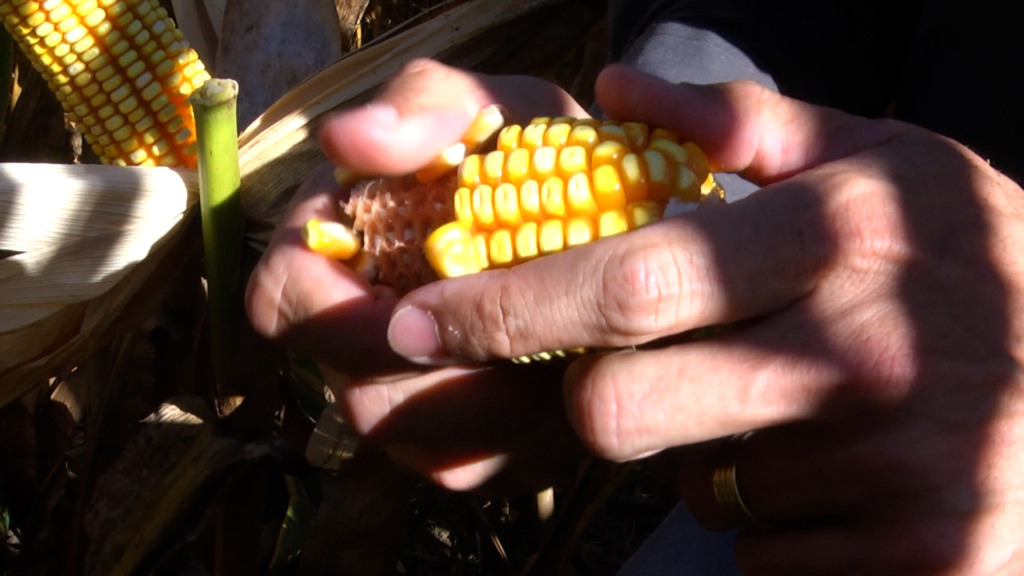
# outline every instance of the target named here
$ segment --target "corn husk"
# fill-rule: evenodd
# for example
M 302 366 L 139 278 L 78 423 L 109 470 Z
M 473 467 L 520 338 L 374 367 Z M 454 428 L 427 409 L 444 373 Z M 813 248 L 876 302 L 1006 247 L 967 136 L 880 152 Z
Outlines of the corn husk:
M 188 209 L 195 201 L 191 173 L 162 168 L 136 168 L 48 164 L 2 164 L 0 168 L 0 250 L 17 253 L 0 261 L 0 406 L 13 399 L 60 367 L 70 369 L 97 336 L 119 319 L 129 302 L 179 238 Z

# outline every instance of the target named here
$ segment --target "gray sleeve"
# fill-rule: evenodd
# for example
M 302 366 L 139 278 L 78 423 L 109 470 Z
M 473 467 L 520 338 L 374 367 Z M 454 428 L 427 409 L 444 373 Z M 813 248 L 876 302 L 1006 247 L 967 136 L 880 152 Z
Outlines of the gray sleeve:
M 650 26 L 626 48 L 619 61 L 674 83 L 708 84 L 736 80 L 752 80 L 777 91 L 775 83 L 770 75 L 763 71 L 741 50 L 713 31 L 673 21 L 661 21 Z M 733 174 L 719 174 L 715 177 L 722 185 L 731 201 L 747 196 L 756 189 L 755 185 Z

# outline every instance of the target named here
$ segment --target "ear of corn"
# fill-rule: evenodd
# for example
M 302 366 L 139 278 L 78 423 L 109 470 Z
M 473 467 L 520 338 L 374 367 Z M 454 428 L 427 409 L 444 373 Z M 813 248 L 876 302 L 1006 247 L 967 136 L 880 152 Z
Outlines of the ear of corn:
M 95 152 L 106 163 L 126 165 L 158 165 L 196 167 L 194 124 L 188 102 L 188 95 L 210 77 L 158 0 L 0 0 L 0 18 L 21 49 L 44 77 L 72 122 L 76 123 Z
M 489 268 L 509 266 L 601 238 L 629 231 L 661 219 L 668 203 L 673 199 L 695 204 L 709 197 L 724 201 L 724 194 L 711 175 L 703 151 L 670 132 L 635 123 L 604 122 L 592 119 L 540 118 L 525 126 L 508 125 L 497 134 L 495 151 L 465 156 L 463 151 L 481 143 L 482 138 L 465 138 L 457 144 L 458 172 L 453 174 L 452 148 L 413 178 L 357 180 L 349 170 L 339 170 L 339 184 L 351 190 L 345 211 L 362 243 L 341 223 L 310 220 L 302 230 L 308 246 L 316 252 L 342 260 L 362 256 L 352 265 L 371 283 L 381 282 L 404 293 L 432 279 L 475 273 Z M 515 362 L 548 361 L 583 349 L 547 351 L 515 358 Z M 495 119 L 480 119 L 468 133 L 490 132 Z
M 494 267 L 504 267 L 634 229 L 660 219 L 669 200 L 675 198 L 685 202 L 697 202 L 715 188 L 705 156 L 698 147 L 667 131 L 635 123 L 603 122 L 591 119 L 539 118 L 525 126 L 507 126 L 498 134 L 496 151 L 469 156 L 459 165 L 458 188 L 454 194 L 455 220 L 437 229 L 424 243 L 425 257 L 440 277 L 461 276 Z

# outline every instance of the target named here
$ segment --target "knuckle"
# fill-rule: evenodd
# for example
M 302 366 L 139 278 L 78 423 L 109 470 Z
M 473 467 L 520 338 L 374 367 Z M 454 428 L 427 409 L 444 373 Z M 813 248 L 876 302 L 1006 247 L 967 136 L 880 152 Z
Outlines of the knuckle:
M 601 357 L 582 359 L 572 365 L 571 374 L 566 380 L 576 382 L 567 402 L 571 420 L 576 428 L 577 434 L 589 451 L 603 458 L 614 461 L 626 461 L 634 455 L 630 449 L 628 439 L 623 435 L 633 427 L 630 422 L 623 420 L 629 416 L 628 403 L 623 394 L 627 387 L 608 370 L 603 370 Z
M 617 344 L 631 344 L 667 334 L 673 330 L 679 317 L 692 308 L 692 302 L 688 304 L 686 300 L 698 297 L 697 293 L 688 289 L 692 279 L 700 277 L 694 257 L 671 246 L 646 244 L 612 255 L 602 270 L 600 299 L 597 304 L 609 336 L 622 338 Z
M 281 303 L 281 280 L 265 269 L 265 265 L 261 263 L 250 278 L 247 286 L 244 300 L 246 313 L 253 328 L 258 334 L 272 340 L 279 338 L 282 332 L 280 307 Z
M 458 341 L 457 346 L 468 359 L 483 360 L 495 357 L 513 357 L 513 344 L 520 334 L 529 334 L 528 328 L 523 325 L 528 321 L 515 311 L 523 309 L 518 295 L 512 290 L 505 287 L 503 282 L 497 281 L 494 289 L 477 291 L 477 297 L 458 310 L 467 315 L 458 320 L 463 328 L 449 328 L 443 331 L 442 338 L 448 339 L 453 346 Z M 452 300 L 457 300 L 459 295 L 454 295 Z

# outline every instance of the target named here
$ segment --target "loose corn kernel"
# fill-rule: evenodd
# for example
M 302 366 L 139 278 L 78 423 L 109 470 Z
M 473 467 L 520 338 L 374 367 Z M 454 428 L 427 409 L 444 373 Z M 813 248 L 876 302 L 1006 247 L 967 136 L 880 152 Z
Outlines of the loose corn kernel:
M 619 123 L 584 120 L 538 118 L 525 126 L 505 126 L 496 139 L 497 150 L 465 158 L 459 171 L 459 188 L 454 197 L 456 219 L 428 237 L 423 249 L 440 277 L 449 277 L 493 267 L 507 266 L 647 225 L 661 218 L 668 201 L 673 197 L 692 202 L 718 190 L 702 152 L 692 143 L 682 143 L 676 134 L 637 123 Z
M 0 18 L 19 46 L 55 93 L 69 119 L 79 126 L 89 144 L 105 163 L 119 164 L 196 166 L 194 123 L 188 100 L 188 95 L 210 77 L 158 0 L 46 0 L 2 0 L 0 4 Z M 152 127 L 142 123 L 145 118 L 153 119 Z
M 312 219 L 306 222 L 302 230 L 303 239 L 306 245 L 316 252 L 337 260 L 348 260 L 358 254 L 362 247 L 362 240 L 347 226 L 339 222 L 316 219 Z

